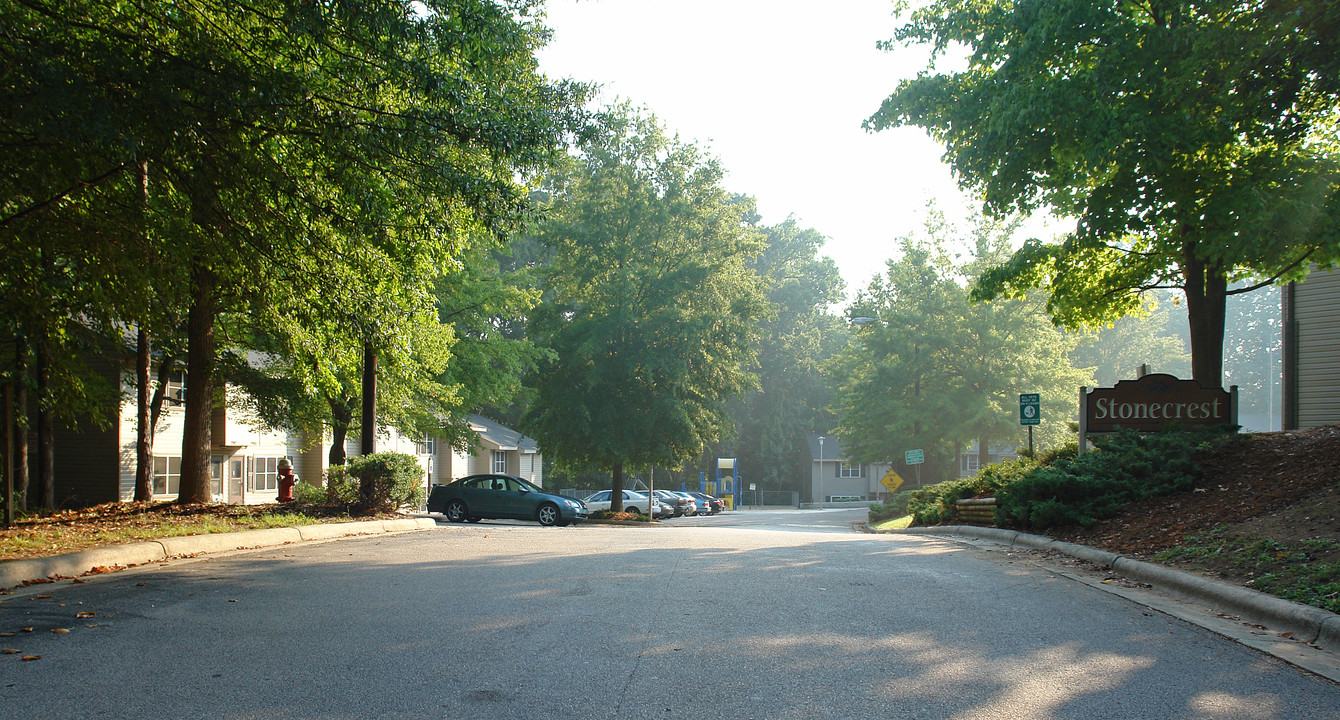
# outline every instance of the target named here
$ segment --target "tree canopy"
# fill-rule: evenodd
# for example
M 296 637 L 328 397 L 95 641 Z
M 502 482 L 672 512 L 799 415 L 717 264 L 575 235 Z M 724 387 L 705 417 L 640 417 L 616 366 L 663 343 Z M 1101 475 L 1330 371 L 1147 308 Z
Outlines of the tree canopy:
M 434 327 L 435 283 L 472 244 L 493 244 L 519 229 L 529 209 L 528 185 L 558 157 L 581 121 L 582 87 L 547 80 L 533 55 L 547 36 L 529 0 L 367 0 L 315 3 L 269 0 L 253 3 L 84 0 L 35 2 L 0 4 L 5 32 L 0 35 L 0 140 L 9 152 L 0 186 L 0 246 L 10 263 L 0 272 L 6 298 L 43 312 L 22 319 L 26 328 L 51 327 L 74 318 L 107 319 L 108 325 L 145 324 L 159 332 L 185 319 L 187 382 L 181 501 L 208 500 L 209 417 L 225 348 L 277 347 L 338 360 L 350 343 L 377 350 L 414 339 L 423 351 L 431 337 L 415 330 Z M 24 264 L 66 275 L 79 293 L 52 292 L 61 285 L 30 283 L 22 273 Z M 300 377 L 319 384 L 324 366 Z
M 798 489 L 795 459 L 803 455 L 807 433 L 832 426 L 829 408 L 831 394 L 822 369 L 827 358 L 846 343 L 847 333 L 839 317 L 829 314 L 828 309 L 843 300 L 843 282 L 832 259 L 818 255 L 826 239 L 814 229 L 802 228 L 793 217 L 780 224 L 762 228 L 767 243 L 764 251 L 749 263 L 763 281 L 770 314 L 760 321 L 757 356 L 759 385 L 731 407 L 738 435 L 727 440 L 731 447 L 719 450 L 739 459 L 742 471 L 760 482 L 759 487 L 767 490 Z
M 888 44 L 928 45 L 937 59 L 965 47 L 969 55 L 966 70 L 926 72 L 901 83 L 866 124 L 874 130 L 903 125 L 921 126 L 946 145 L 946 157 L 963 185 L 979 192 L 990 212 L 1029 211 L 1044 207 L 1078 220 L 1076 231 L 1053 243 L 1030 241 L 998 268 L 982 275 L 975 290 L 978 297 L 1017 296 L 1039 285 L 1050 290 L 1048 308 L 1055 320 L 1072 327 L 1104 325 L 1141 307 L 1141 292 L 1172 286 L 1185 292 L 1189 317 L 1193 377 L 1204 384 L 1221 385 L 1225 297 L 1259 287 L 1259 282 L 1230 291 L 1230 283 L 1251 278 L 1267 283 L 1299 278 L 1311 263 L 1328 266 L 1340 261 L 1340 174 L 1336 117 L 1340 102 L 1340 1 L 1271 2 L 1078 0 L 939 0 L 913 11 Z
M 852 316 L 876 319 L 855 331 L 852 344 L 834 362 L 839 433 L 853 461 L 886 462 L 901 459 L 906 449 L 924 449 L 928 471 L 942 479 L 956 476 L 953 460 L 975 441 L 982 457 L 994 446 L 1018 447 L 1027 432 L 1019 425 L 1018 402 L 1020 393 L 1040 393 L 1044 423 L 1035 429 L 1039 445 L 1057 445 L 1070 435 L 1066 421 L 1075 414 L 1079 386 L 1090 383 L 1091 373 L 1071 368 L 1068 358 L 1076 339 L 1054 327 L 1044 311 L 1041 293 L 983 303 L 970 300 L 968 287 L 981 271 L 1006 257 L 1012 224 L 978 219 L 970 234 L 970 257 L 960 260 L 948 251 L 957 233 L 934 212 L 928 220 L 925 237 L 903 237 L 900 258 L 889 261 L 886 274 L 871 281 L 848 310 Z
M 757 276 L 745 266 L 748 258 L 762 250 L 761 237 L 745 221 L 753 206 L 724 190 L 720 166 L 695 146 L 667 136 L 657 120 L 621 106 L 607 114 L 604 133 L 588 144 L 570 171 L 556 178 L 538 239 L 554 253 L 543 283 L 545 299 L 530 316 L 529 335 L 555 355 L 543 363 L 533 379 L 536 399 L 521 423 L 547 453 L 569 469 L 610 469 L 617 489 L 625 468 L 679 464 L 728 430 L 725 400 L 752 386 L 753 342 L 764 307 Z

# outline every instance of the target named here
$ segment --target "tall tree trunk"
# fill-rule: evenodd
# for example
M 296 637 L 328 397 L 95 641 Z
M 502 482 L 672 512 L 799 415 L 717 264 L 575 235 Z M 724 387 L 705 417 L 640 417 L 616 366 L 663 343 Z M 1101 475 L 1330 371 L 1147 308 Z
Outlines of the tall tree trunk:
M 362 380 L 361 438 L 360 454 L 365 457 L 375 453 L 377 376 L 378 360 L 377 351 L 371 342 L 364 342 L 364 360 Z M 360 493 L 366 506 L 373 505 L 374 480 L 369 477 L 360 478 Z
M 328 456 L 329 464 L 333 466 L 342 466 L 346 464 L 347 456 L 346 445 L 348 432 L 352 422 L 352 400 L 348 398 L 342 398 L 338 400 L 327 398 L 332 414 L 332 444 Z
M 147 329 L 141 320 L 137 328 L 136 365 L 137 405 L 136 472 L 133 500 L 142 502 L 152 500 L 153 430 L 150 403 L 151 344 Z M 140 205 L 141 239 L 146 260 L 149 256 L 149 241 L 147 228 L 148 164 L 147 160 L 139 162 L 138 169 L 141 201 Z
M 362 382 L 362 414 L 361 418 L 362 428 L 362 437 L 360 451 L 361 455 L 369 455 L 375 453 L 376 415 L 377 374 L 378 358 L 377 351 L 371 342 L 364 342 L 364 360 Z
M 51 373 L 51 360 L 48 342 L 45 338 L 38 343 L 36 360 L 38 400 L 37 440 L 38 446 L 37 475 L 37 506 L 53 512 L 55 508 L 54 481 L 54 410 L 52 406 Z
M 19 512 L 27 511 L 29 504 L 30 471 L 28 458 L 29 452 L 28 373 L 28 347 L 26 338 L 20 336 L 16 340 L 14 394 L 15 422 L 15 440 L 13 452 L 14 491 Z
M 616 463 L 612 469 L 611 501 L 610 512 L 621 512 L 623 509 L 623 498 L 622 494 L 623 486 L 623 467 L 622 463 Z
M 1207 388 L 1223 387 L 1223 344 L 1225 329 L 1227 286 L 1227 280 L 1221 263 L 1208 264 L 1195 256 L 1193 248 L 1189 242 L 1185 249 L 1181 269 L 1184 279 L 1184 289 L 1187 305 L 1192 357 L 1192 378 Z
M 177 367 L 176 359 L 171 355 L 164 355 L 160 362 L 157 377 L 157 383 L 149 404 L 150 411 L 149 424 L 150 450 L 152 451 L 153 439 L 157 424 L 161 416 L 162 406 L 165 399 L 166 391 L 172 373 Z
M 176 367 L 176 362 L 172 355 L 164 355 L 160 360 L 154 389 L 145 409 L 140 411 L 139 424 L 146 429 L 144 435 L 145 446 L 142 450 L 145 458 L 137 467 L 135 501 L 152 501 L 152 467 L 154 439 L 158 422 L 160 418 L 168 384 L 172 373 Z M 140 375 L 142 384 L 147 373 L 141 372 Z M 144 386 L 142 392 L 148 394 L 148 388 Z M 143 471 L 143 477 L 139 474 Z
M 134 500 L 141 502 L 152 500 L 152 455 L 153 429 L 151 424 L 150 387 L 151 346 L 148 332 L 141 323 L 137 330 L 136 362 L 137 408 L 136 452 L 136 468 Z
M 180 484 L 178 504 L 206 503 L 212 501 L 210 466 L 212 447 L 212 423 L 214 378 L 217 361 L 215 343 L 215 322 L 217 314 L 216 293 L 217 277 L 211 270 L 197 266 L 192 272 L 193 299 L 188 314 L 188 342 L 186 391 Z
M 13 468 L 14 464 L 13 452 L 14 444 L 14 395 L 13 390 L 14 382 L 4 383 L 3 394 L 4 407 L 0 412 L 0 419 L 4 424 L 3 435 L 4 439 L 3 454 L 4 463 L 2 471 L 5 479 L 4 494 L 5 498 L 4 521 L 5 529 L 12 528 L 15 513 Z

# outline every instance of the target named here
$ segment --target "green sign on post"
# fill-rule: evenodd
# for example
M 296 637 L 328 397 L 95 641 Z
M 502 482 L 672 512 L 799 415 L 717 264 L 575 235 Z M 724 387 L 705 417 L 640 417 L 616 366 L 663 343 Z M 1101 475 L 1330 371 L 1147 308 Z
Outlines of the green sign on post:
M 920 464 L 924 463 L 924 455 L 923 450 L 919 449 L 913 450 L 905 451 L 905 464 L 912 465 Z
M 1020 411 L 1020 424 L 1023 426 L 1032 426 L 1039 425 L 1041 420 L 1040 403 L 1040 394 L 1036 393 L 1027 393 L 1019 395 Z

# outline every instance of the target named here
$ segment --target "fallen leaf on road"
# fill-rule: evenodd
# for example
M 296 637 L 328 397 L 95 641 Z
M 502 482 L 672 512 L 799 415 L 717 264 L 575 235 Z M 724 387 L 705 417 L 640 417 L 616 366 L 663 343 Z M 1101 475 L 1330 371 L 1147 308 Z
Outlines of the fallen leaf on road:
M 13 654 L 18 654 L 22 651 L 16 649 L 8 648 L 0 649 L 0 654 L 12 655 Z
M 70 633 L 70 629 L 60 628 L 55 628 L 51 630 L 52 633 L 61 634 L 66 634 Z
M 40 655 L 25 655 L 20 659 L 23 661 L 31 661 L 40 660 L 42 656 Z
M 96 616 L 96 612 L 88 611 L 82 611 L 77 613 L 76 614 L 76 618 L 90 618 Z

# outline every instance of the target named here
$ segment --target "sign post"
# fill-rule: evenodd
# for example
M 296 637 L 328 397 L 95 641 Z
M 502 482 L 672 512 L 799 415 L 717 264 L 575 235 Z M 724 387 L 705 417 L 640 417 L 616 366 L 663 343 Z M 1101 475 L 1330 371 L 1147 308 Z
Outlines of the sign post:
M 924 463 L 924 453 L 922 449 L 905 451 L 905 464 L 916 466 L 917 476 L 917 487 L 921 488 L 920 469 L 920 465 Z
M 1020 424 L 1028 428 L 1029 452 L 1030 459 L 1034 456 L 1033 433 L 1033 426 L 1039 425 L 1041 420 L 1040 401 L 1040 393 L 1021 393 L 1019 397 L 1020 409 Z
M 880 482 L 890 493 L 895 493 L 904 481 L 901 477 L 894 469 L 890 468 L 888 472 L 883 476 Z

